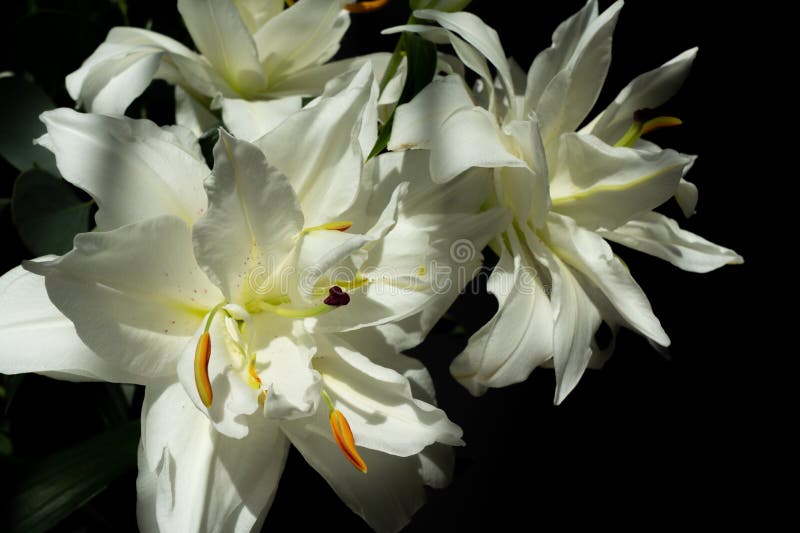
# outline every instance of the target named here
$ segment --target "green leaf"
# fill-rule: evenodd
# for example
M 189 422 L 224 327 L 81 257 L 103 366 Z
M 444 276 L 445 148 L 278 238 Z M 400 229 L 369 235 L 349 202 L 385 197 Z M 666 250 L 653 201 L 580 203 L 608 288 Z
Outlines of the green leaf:
M 404 32 L 402 36 L 402 46 L 405 50 L 408 66 L 408 71 L 403 90 L 397 105 L 407 103 L 432 81 L 436 71 L 437 59 L 436 47 L 433 43 L 411 33 Z M 373 157 L 385 149 L 391 136 L 394 114 L 394 110 L 391 116 L 382 127 L 375 145 L 370 153 L 369 158 Z
M 0 78 L 0 123 L 0 154 L 21 172 L 35 167 L 42 168 L 55 175 L 59 175 L 53 154 L 47 149 L 33 144 L 33 140 L 46 132 L 44 124 L 38 119 L 41 113 L 54 108 L 53 103 L 39 87 L 19 76 L 12 75 Z
M 12 215 L 20 237 L 29 249 L 36 255 L 55 254 L 63 254 L 71 249 L 73 238 L 77 233 L 86 232 L 89 228 L 89 218 L 92 202 L 83 201 L 74 188 L 64 180 L 41 170 L 32 169 L 22 173 L 16 180 L 12 196 Z
M 2 513 L 5 517 L 10 517 L 10 530 L 22 532 L 43 532 L 52 527 L 82 506 L 103 490 L 115 479 L 136 466 L 140 426 L 138 420 L 114 428 L 91 438 L 69 449 L 55 453 L 37 461 L 25 468 L 16 486 L 12 488 L 11 497 L 3 503 L 7 506 Z

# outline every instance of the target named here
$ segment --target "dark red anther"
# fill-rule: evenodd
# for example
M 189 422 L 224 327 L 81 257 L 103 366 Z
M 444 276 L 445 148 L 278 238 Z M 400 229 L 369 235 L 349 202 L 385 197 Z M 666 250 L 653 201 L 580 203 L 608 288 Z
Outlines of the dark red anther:
M 350 297 L 348 293 L 344 291 L 341 287 L 337 286 L 332 286 L 329 290 L 329 295 L 324 300 L 324 304 L 336 307 L 346 305 L 350 302 Z

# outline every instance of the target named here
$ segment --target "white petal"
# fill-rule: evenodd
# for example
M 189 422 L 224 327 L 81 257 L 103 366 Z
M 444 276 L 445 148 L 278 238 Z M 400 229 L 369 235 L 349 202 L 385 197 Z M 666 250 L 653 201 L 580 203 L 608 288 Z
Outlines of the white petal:
M 341 9 L 346 2 L 342 0 L 309 0 L 292 6 L 271 19 L 258 30 L 254 35 L 259 57 L 266 71 L 274 74 L 277 82 L 289 75 L 306 67 L 324 63 L 338 51 L 340 41 L 349 26 L 349 14 Z
M 375 328 L 363 328 L 349 332 L 336 334 L 336 337 L 343 340 L 357 351 L 368 356 L 369 360 L 378 365 L 395 371 L 408 380 L 414 397 L 436 406 L 436 396 L 432 378 L 427 369 L 419 360 L 401 353 L 385 335 L 380 327 Z
M 698 188 L 692 183 L 682 178 L 679 183 L 675 195 L 675 197 L 685 217 L 689 218 L 694 215 L 698 199 Z
M 358 71 L 364 64 L 369 63 L 373 66 L 376 79 L 380 79 L 391 55 L 387 52 L 378 52 L 339 60 L 315 66 L 311 66 L 290 75 L 284 79 L 270 86 L 268 93 L 271 97 L 277 97 L 295 95 L 311 96 L 320 94 L 328 82 L 336 77 L 353 70 Z
M 25 263 L 26 269 L 45 276 L 48 294 L 54 305 L 74 323 L 79 336 L 90 348 L 103 358 L 124 366 L 131 372 L 144 375 L 174 375 L 176 362 L 206 312 L 223 298 L 196 264 L 192 251 L 190 231 L 184 222 L 172 217 L 161 217 L 112 231 L 79 234 L 75 239 L 75 248 L 65 256 L 48 263 Z
M 399 456 L 409 456 L 417 454 L 429 445 L 438 442 L 450 445 L 461 445 L 462 430 L 449 420 L 443 411 L 427 403 L 413 398 L 409 381 L 396 371 L 374 364 L 364 355 L 354 350 L 342 340 L 331 335 L 323 340 L 319 338 L 319 349 L 313 365 L 322 376 L 323 386 L 333 399 L 335 407 L 343 413 L 348 421 L 359 446 Z
M 584 227 L 612 229 L 621 225 L 634 216 L 653 209 L 673 196 L 686 166 L 691 163 L 691 158 L 672 150 L 661 150 L 657 152 L 611 147 L 593 136 L 576 134 L 565 134 L 561 139 L 558 159 L 551 169 L 551 191 L 553 211 L 569 216 Z
M 217 117 L 208 110 L 206 106 L 201 104 L 196 98 L 192 96 L 179 86 L 175 86 L 176 123 L 190 130 L 196 137 L 200 137 L 204 133 L 210 129 L 219 125 L 219 121 Z
M 496 193 L 506 207 L 513 212 L 517 220 L 524 222 L 531 221 L 535 227 L 541 227 L 551 207 L 550 188 L 546 156 L 540 133 L 538 119 L 532 113 L 526 121 L 512 121 L 504 127 L 504 131 L 510 135 L 521 157 L 526 163 L 526 167 L 508 167 L 495 170 L 496 186 Z
M 556 250 L 560 258 L 587 277 L 588 280 L 598 287 L 625 320 L 630 327 L 662 346 L 668 346 L 670 342 L 659 321 L 654 314 L 646 296 L 623 263 L 614 255 L 610 246 L 599 235 L 578 226 L 568 218 L 555 214 L 551 214 L 548 221 L 552 247 Z
M 388 147 L 392 151 L 414 148 L 429 148 L 431 141 L 446 118 L 458 109 L 466 107 L 474 107 L 462 77 L 455 75 L 451 75 L 444 78 L 435 79 L 409 102 L 400 106 L 396 109 L 391 136 Z
M 691 272 L 706 273 L 728 264 L 741 264 L 744 260 L 732 250 L 714 244 L 697 235 L 681 229 L 675 221 L 656 212 L 647 212 L 613 231 L 601 233 L 605 238 L 660 258 L 678 267 Z
M 258 58 L 255 44 L 235 6 L 230 2 L 221 2 L 214 0 L 178 0 L 178 9 L 196 45 L 203 55 L 237 92 L 248 94 L 262 89 L 266 84 Z
M 528 243 L 534 243 L 536 259 L 546 265 L 551 278 L 550 299 L 554 315 L 554 354 L 553 361 L 556 377 L 555 404 L 561 403 L 578 383 L 588 365 L 593 354 L 592 348 L 594 336 L 601 322 L 600 312 L 583 289 L 567 265 L 557 256 L 529 239 Z
M 283 11 L 285 7 L 285 0 L 234 0 L 234 4 L 236 5 L 243 20 L 251 33 L 255 32 L 269 20 Z
M 691 48 L 658 68 L 639 76 L 623 89 L 615 99 L 598 117 L 587 132 L 592 134 L 610 144 L 617 143 L 631 126 L 634 113 L 639 110 L 648 109 L 654 109 L 662 105 L 678 91 L 688 75 L 697 52 L 697 48 Z
M 307 218 L 306 225 L 313 226 L 334 221 L 354 203 L 359 190 L 359 184 L 364 160 L 368 154 L 363 153 L 360 144 L 362 121 L 365 106 L 372 97 L 373 81 L 371 66 L 366 63 L 354 78 L 349 87 L 335 96 L 319 100 L 315 106 L 301 110 L 290 117 L 278 127 L 255 142 L 265 153 L 269 162 L 274 165 L 289 178 Z
M 79 113 L 65 108 L 43 113 L 41 118 L 49 131 L 37 141 L 55 154 L 59 170 L 67 180 L 89 193 L 98 203 L 96 218 L 99 229 L 108 230 L 162 215 L 175 215 L 191 225 L 205 210 L 207 200 L 202 184 L 209 171 L 205 163 L 195 151 L 187 148 L 184 140 L 172 130 L 159 127 L 150 121 Z
M 219 141 L 214 149 L 214 171 L 205 184 L 209 200 L 209 208 L 205 216 L 194 225 L 192 233 L 198 262 L 231 303 L 247 304 L 252 293 L 250 274 L 257 270 L 268 277 L 277 270 L 294 245 L 293 237 L 302 230 L 303 216 L 297 203 L 293 189 L 284 175 L 268 164 L 263 154 L 256 146 L 232 137 L 221 129 Z
M 364 448 L 358 450 L 368 467 L 368 473 L 364 474 L 354 468 L 346 459 L 332 438 L 327 413 L 320 409 L 312 421 L 305 419 L 282 424 L 285 433 L 310 465 L 322 475 L 336 493 L 352 511 L 359 515 L 375 530 L 381 532 L 397 532 L 410 521 L 411 517 L 424 503 L 425 497 L 423 467 L 418 456 L 399 457 Z
M 0 331 L 3 341 L 0 345 L 0 373 L 9 374 L 36 372 L 76 381 L 91 380 L 143 384 L 148 378 L 124 370 L 112 362 L 99 357 L 81 341 L 76 332 L 73 323 L 52 304 L 47 294 L 44 277 L 25 271 L 20 265 L 0 277 Z M 55 257 L 45 257 L 38 260 L 49 260 Z
M 147 387 L 142 412 L 142 435 L 138 454 L 139 462 L 137 518 L 142 531 L 176 531 L 187 532 L 226 531 L 244 533 L 258 530 L 274 498 L 288 451 L 288 441 L 275 423 L 262 419 L 252 421 L 249 435 L 243 439 L 232 439 L 214 431 L 206 417 L 195 409 L 180 384 L 172 382 Z
M 437 299 L 448 297 L 462 289 L 476 273 L 482 259 L 480 251 L 493 236 L 508 224 L 509 216 L 505 210 L 495 209 L 474 215 L 453 215 L 437 221 L 422 215 L 419 220 L 401 218 L 384 239 L 375 244 L 361 268 L 361 274 L 371 281 L 350 293 L 351 300 L 349 304 L 317 318 L 315 327 L 319 331 L 343 331 L 395 321 L 418 313 Z
M 545 147 L 554 141 L 561 133 L 573 131 L 579 126 L 593 106 L 603 86 L 610 62 L 612 34 L 622 5 L 621 1 L 616 2 L 600 15 L 596 15 L 596 2 L 590 1 L 584 9 L 557 29 L 553 36 L 553 46 L 536 58 L 529 72 L 525 108 L 536 112 L 541 122 Z
M 526 163 L 516 154 L 511 153 L 506 143 L 510 142 L 500 129 L 494 117 L 484 109 L 477 107 L 456 111 L 447 118 L 431 143 L 431 176 L 436 183 L 443 183 L 449 181 L 466 170 L 473 167 L 493 168 L 502 167 L 526 167 Z
M 294 96 L 273 100 L 253 101 L 238 99 L 223 99 L 222 104 L 223 121 L 234 136 L 247 141 L 254 141 L 275 128 L 293 113 L 299 111 L 302 106 L 302 98 L 298 96 Z
M 535 368 L 553 356 L 553 310 L 535 267 L 523 258 L 522 245 L 512 231 L 507 234 L 514 249 L 510 250 L 503 244 L 500 258 L 488 281 L 487 288 L 498 300 L 498 310 L 491 320 L 470 338 L 467 347 L 451 364 L 450 370 L 454 377 L 474 395 L 481 395 L 490 387 L 501 387 L 524 381 Z
M 416 18 L 435 21 L 443 27 L 459 35 L 488 59 L 491 64 L 496 68 L 506 88 L 507 94 L 515 94 L 510 68 L 496 31 L 487 25 L 479 17 L 467 12 L 445 13 L 432 10 L 418 10 L 413 13 Z M 518 114 L 512 111 L 513 116 Z
M 316 352 L 316 345 L 313 338 L 304 331 L 301 321 L 291 321 L 262 314 L 256 318 L 257 340 L 257 366 L 264 369 L 260 374 L 261 380 L 268 393 L 263 412 L 268 418 L 285 420 L 304 417 L 314 412 L 320 402 L 321 380 L 319 373 L 312 367 L 312 358 Z
M 217 90 L 227 89 L 227 85 L 218 74 L 214 73 L 209 64 L 198 55 L 177 41 L 151 31 L 136 28 L 118 27 L 110 31 L 107 38 L 79 69 L 67 76 L 66 85 L 71 97 L 91 112 L 122 115 L 133 100 L 141 94 L 154 78 L 165 79 L 172 83 L 186 84 L 199 93 L 210 96 Z

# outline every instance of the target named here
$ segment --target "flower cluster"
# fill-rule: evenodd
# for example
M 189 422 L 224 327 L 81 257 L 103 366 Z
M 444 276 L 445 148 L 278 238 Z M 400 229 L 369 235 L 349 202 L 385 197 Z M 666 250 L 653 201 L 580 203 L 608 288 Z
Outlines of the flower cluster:
M 682 85 L 696 53 L 694 48 L 633 80 L 601 113 L 587 119 L 601 91 L 611 59 L 611 38 L 622 2 L 600 13 L 594 0 L 555 29 L 552 45 L 537 56 L 527 73 L 506 57 L 497 33 L 455 0 L 413 1 L 410 22 L 384 31 L 402 34 L 396 51 L 333 61 L 352 14 L 380 8 L 387 0 L 348 3 L 344 0 L 179 0 L 177 6 L 198 51 L 150 30 L 117 27 L 65 84 L 83 112 L 62 108 L 41 114 L 47 133 L 34 141 L 53 153 L 61 175 L 96 201 L 95 230 L 77 235 L 71 252 L 30 260 L 0 277 L 0 373 L 35 372 L 69 380 L 98 380 L 145 385 L 137 486 L 139 527 L 147 531 L 250 531 L 259 529 L 275 494 L 290 444 L 294 446 L 346 503 L 376 531 L 401 529 L 424 501 L 424 486 L 445 487 L 452 472 L 452 447 L 463 445 L 461 430 L 436 404 L 431 378 L 419 361 L 401 353 L 421 342 L 481 266 L 487 245 L 499 258 L 487 283 L 500 307 L 451 365 L 452 375 L 473 394 L 525 380 L 537 366 L 555 368 L 557 404 L 573 390 L 588 366 L 603 364 L 615 343 L 601 347 L 594 338 L 603 322 L 613 333 L 626 326 L 663 347 L 670 343 L 647 298 L 608 241 L 650 254 L 691 272 L 707 272 L 742 258 L 685 230 L 655 209 L 674 197 L 687 217 L 694 211 L 698 190 L 684 178 L 695 158 L 645 140 L 649 132 L 681 122 L 657 111 Z M 126 117 L 125 110 L 157 78 L 175 86 L 175 126 Z M 215 139 L 211 153 L 202 153 L 200 138 Z

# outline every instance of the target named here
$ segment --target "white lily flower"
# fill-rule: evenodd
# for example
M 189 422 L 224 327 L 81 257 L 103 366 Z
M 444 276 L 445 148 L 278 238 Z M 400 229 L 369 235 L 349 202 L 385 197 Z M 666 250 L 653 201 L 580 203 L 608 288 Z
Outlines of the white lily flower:
M 682 85 L 697 50 L 689 50 L 659 68 L 635 79 L 600 115 L 576 132 L 598 97 L 610 63 L 612 34 L 622 2 L 617 2 L 600 14 L 595 0 L 590 0 L 583 9 L 559 26 L 553 35 L 553 45 L 536 57 L 526 77 L 519 67 L 507 60 L 496 32 L 472 14 L 416 10 L 415 18 L 437 22 L 440 27 L 407 26 L 387 31 L 416 31 L 437 42 L 450 43 L 465 65 L 481 77 L 473 95 L 455 75 L 438 79 L 397 112 L 389 149 L 431 148 L 430 168 L 433 179 L 443 182 L 474 166 L 494 169 L 494 204 L 505 205 L 515 214 L 512 224 L 493 241 L 500 260 L 487 285 L 500 302 L 497 314 L 473 336 L 464 352 L 454 361 L 450 371 L 474 394 L 521 381 L 536 367 L 552 363 L 557 373 L 556 403 L 560 403 L 575 386 L 592 359 L 602 361 L 614 346 L 602 351 L 593 338 L 603 320 L 615 331 L 620 325 L 631 328 L 662 347 L 670 344 L 644 293 L 605 239 L 660 257 L 688 271 L 703 272 L 743 261 L 739 255 L 679 228 L 676 222 L 652 210 L 675 195 L 687 215 L 693 213 L 697 189 L 682 178 L 695 158 L 642 141 L 640 136 L 655 128 L 680 123 L 670 117 L 645 118 L 635 112 L 659 107 Z M 492 79 L 487 62 L 497 70 L 497 80 Z
M 218 122 L 208 109 L 221 109 L 225 125 L 238 136 L 252 141 L 301 108 L 301 97 L 320 95 L 326 82 L 335 76 L 368 61 L 381 65 L 388 61 L 388 53 L 327 63 L 338 51 L 340 42 L 350 23 L 347 0 L 304 0 L 285 8 L 284 1 L 268 0 L 262 1 L 178 0 L 178 8 L 200 54 L 169 37 L 147 30 L 128 27 L 112 28 L 106 39 L 81 67 L 66 78 L 69 94 L 89 112 L 122 115 L 132 101 L 144 91 L 153 79 L 162 79 L 176 86 L 176 121 L 199 134 Z
M 139 526 L 146 531 L 248 531 L 258 529 L 274 496 L 290 442 L 344 500 L 376 530 L 399 530 L 424 500 L 424 485 L 443 486 L 449 477 L 441 446 L 461 445 L 461 430 L 434 406 L 429 376 L 421 365 L 395 352 L 378 328 L 421 314 L 429 303 L 458 291 L 455 263 L 448 263 L 453 239 L 464 239 L 477 251 L 508 222 L 503 209 L 477 212 L 486 194 L 486 182 L 466 176 L 433 191 L 426 171 L 417 176 L 411 171 L 428 168 L 426 154 L 391 154 L 363 163 L 374 138 L 376 98 L 370 67 L 366 65 L 343 86 L 290 118 L 254 145 L 221 132 L 212 173 L 204 164 L 195 140 L 182 128 L 160 128 L 147 121 L 83 114 L 62 108 L 42 115 L 49 131 L 39 142 L 53 151 L 61 173 L 96 199 L 98 231 L 76 236 L 74 249 L 62 257 L 31 261 L 0 278 L 0 329 L 7 340 L 0 349 L 0 373 L 41 372 L 69 379 L 95 379 L 146 384 L 139 455 Z M 442 276 L 451 283 L 441 289 L 431 277 L 438 260 L 450 265 Z M 464 263 L 476 267 L 481 257 L 471 257 Z M 450 203 L 451 220 L 440 209 Z

